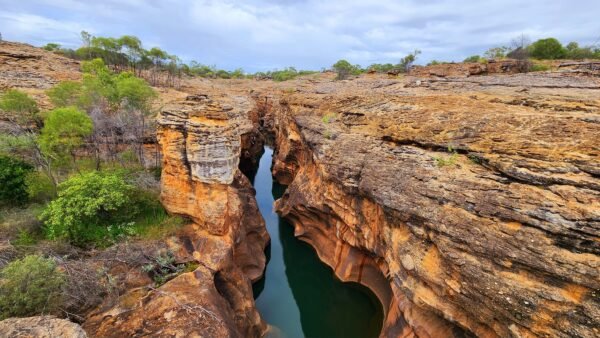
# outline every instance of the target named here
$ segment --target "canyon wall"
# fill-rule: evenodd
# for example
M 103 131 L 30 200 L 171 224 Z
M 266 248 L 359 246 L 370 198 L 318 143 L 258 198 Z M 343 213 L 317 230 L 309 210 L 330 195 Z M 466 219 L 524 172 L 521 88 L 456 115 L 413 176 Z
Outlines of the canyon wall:
M 257 150 L 262 150 L 262 139 L 248 114 L 251 109 L 241 104 L 230 106 L 223 102 L 213 101 L 205 95 L 191 95 L 184 100 L 167 105 L 162 109 L 158 122 L 159 126 L 158 135 L 162 156 L 161 201 L 169 212 L 189 218 L 192 222 L 167 241 L 178 262 L 193 262 L 198 266 L 194 271 L 181 274 L 160 287 L 150 289 L 140 288 L 129 291 L 116 306 L 95 312 L 85 323 L 83 328 L 97 336 L 132 336 L 139 335 L 229 337 L 261 337 L 267 329 L 254 305 L 251 283 L 261 277 L 265 266 L 264 249 L 270 239 L 254 198 L 254 191 L 248 179 L 238 168 L 240 158 L 255 158 Z
M 597 337 L 600 324 L 599 296 L 600 280 L 600 148 L 599 79 L 561 74 L 525 74 L 460 82 L 429 83 L 411 78 L 404 80 L 362 79 L 336 84 L 322 83 L 281 94 L 268 113 L 276 141 L 273 175 L 289 187 L 283 197 L 275 203 L 279 213 L 294 223 L 296 236 L 314 246 L 322 260 L 331 266 L 341 279 L 359 282 L 373 289 L 387 312 L 382 336 L 453 337 L 473 334 L 483 337 Z

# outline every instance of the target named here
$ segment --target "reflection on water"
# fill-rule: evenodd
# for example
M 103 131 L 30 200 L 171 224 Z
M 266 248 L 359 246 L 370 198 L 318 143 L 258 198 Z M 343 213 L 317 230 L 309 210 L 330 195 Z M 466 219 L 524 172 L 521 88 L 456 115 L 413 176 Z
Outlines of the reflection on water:
M 336 278 L 331 269 L 319 260 L 314 250 L 307 244 L 295 238 L 293 234 L 293 227 L 274 213 L 273 208 L 274 199 L 279 198 L 285 188 L 273 181 L 270 170 L 272 149 L 266 148 L 260 162 L 258 171 L 253 181 L 257 192 L 256 198 L 271 238 L 271 243 L 266 251 L 268 262 L 264 278 L 254 284 L 254 293 L 257 307 L 264 320 L 272 326 L 269 336 L 293 338 L 298 337 L 329 337 L 360 338 L 377 337 L 381 329 L 383 318 L 383 311 L 379 302 L 371 292 L 363 286 L 353 283 L 345 283 Z

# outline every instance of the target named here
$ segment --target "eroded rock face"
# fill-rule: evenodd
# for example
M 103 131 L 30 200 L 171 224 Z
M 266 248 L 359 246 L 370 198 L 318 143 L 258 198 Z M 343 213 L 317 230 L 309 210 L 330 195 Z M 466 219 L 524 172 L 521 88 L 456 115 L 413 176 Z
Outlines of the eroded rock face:
M 238 168 L 241 153 L 255 147 L 249 134 L 255 133 L 256 128 L 246 114 L 245 106 L 238 105 L 236 110 L 202 96 L 190 96 L 184 101 L 166 106 L 160 114 L 158 135 L 162 156 L 161 197 L 164 206 L 169 212 L 190 218 L 193 222 L 180 231 L 177 240 L 169 245 L 179 261 L 195 261 L 199 266 L 195 271 L 182 274 L 158 288 L 132 290 L 114 307 L 94 313 L 86 323 L 85 329 L 97 336 L 137 336 L 141 335 L 223 337 L 261 337 L 266 329 L 254 305 L 251 282 L 261 278 L 265 265 L 264 250 L 269 238 L 254 198 L 254 190 L 249 181 Z M 241 142 L 244 134 L 247 142 Z
M 11 318 L 0 321 L 0 337 L 7 337 L 30 338 L 53 338 L 58 337 L 81 338 L 86 338 L 87 336 L 84 330 L 77 324 L 65 319 L 61 319 L 51 316 L 37 316 L 25 318 Z
M 518 80 L 483 77 L 478 83 L 448 82 L 433 85 L 427 89 L 410 88 L 401 82 L 361 79 L 334 87 L 321 86 L 283 97 L 273 113 L 277 148 L 273 169 L 274 176 L 290 187 L 276 205 L 279 212 L 294 223 L 296 236 L 312 244 L 340 278 L 368 285 L 382 301 L 387 315 L 382 336 L 418 335 L 424 337 L 460 336 L 470 333 L 484 337 L 576 336 L 593 338 L 599 334 L 600 318 L 598 291 L 600 287 L 600 181 L 597 174 L 600 167 L 598 79 L 561 74 L 527 74 L 520 83 L 527 89 L 511 85 Z
M 474 75 L 493 74 L 514 74 L 524 72 L 529 65 L 526 63 L 529 61 L 510 59 L 504 60 L 490 60 L 485 63 L 472 62 L 462 63 L 444 63 L 436 65 L 424 66 L 416 66 L 411 69 L 410 75 L 414 76 L 423 77 L 433 76 L 440 77 L 456 76 L 461 77 L 466 77 Z
M 26 88 L 47 89 L 60 81 L 69 80 L 79 80 L 81 75 L 79 68 L 79 62 L 27 44 L 4 41 L 0 41 L 0 89 L 17 88 Z

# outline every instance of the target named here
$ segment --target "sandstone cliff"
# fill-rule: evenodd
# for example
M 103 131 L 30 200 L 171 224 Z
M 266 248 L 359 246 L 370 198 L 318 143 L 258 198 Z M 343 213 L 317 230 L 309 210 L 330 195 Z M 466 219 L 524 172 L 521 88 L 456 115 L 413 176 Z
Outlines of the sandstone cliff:
M 132 336 L 137 335 L 231 337 L 257 337 L 262 335 L 266 328 L 254 306 L 251 282 L 261 277 L 265 264 L 264 250 L 269 238 L 254 198 L 254 189 L 238 168 L 241 154 L 262 148 L 255 145 L 262 140 L 243 105 L 232 107 L 212 100 L 203 95 L 196 95 L 167 106 L 161 112 L 158 135 L 162 156 L 161 200 L 169 212 L 189 217 L 194 222 L 181 231 L 171 246 L 179 261 L 195 261 L 199 266 L 195 271 L 182 274 L 160 287 L 147 291 L 143 288 L 132 290 L 113 308 L 94 314 L 86 323 L 86 329 L 98 336 Z
M 290 94 L 283 94 L 272 112 L 277 151 L 272 173 L 289 188 L 277 205 L 279 212 L 294 223 L 297 237 L 312 244 L 325 262 L 332 266 L 340 278 L 364 283 L 378 295 L 388 313 L 382 336 L 448 337 L 471 333 L 483 337 L 528 337 L 533 336 L 594 337 L 599 335 L 600 241 L 600 148 L 600 107 L 598 79 L 560 74 L 530 74 L 510 76 L 483 77 L 469 81 L 428 82 L 410 77 L 405 80 L 359 79 L 334 86 L 325 82 Z

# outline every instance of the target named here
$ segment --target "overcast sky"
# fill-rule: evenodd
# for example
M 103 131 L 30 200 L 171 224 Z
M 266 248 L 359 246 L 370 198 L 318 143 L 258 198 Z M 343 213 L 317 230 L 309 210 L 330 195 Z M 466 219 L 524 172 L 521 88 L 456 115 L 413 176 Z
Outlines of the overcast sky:
M 551 36 L 564 42 L 579 41 L 582 45 L 600 43 L 600 0 L 454 0 L 361 1 L 345 0 L 236 0 L 232 1 L 140 0 L 0 0 L 0 30 L 5 40 L 25 42 L 40 46 L 50 42 L 57 42 L 67 47 L 75 48 L 80 45 L 79 32 L 85 30 L 95 35 L 116 37 L 126 34 L 138 35 L 146 48 L 158 46 L 186 61 L 194 60 L 228 69 L 241 67 L 248 71 L 264 70 L 292 66 L 303 69 L 319 69 L 329 66 L 341 58 L 366 66 L 372 63 L 397 63 L 398 59 L 414 49 L 421 49 L 420 63 L 432 60 L 461 60 L 472 54 L 480 54 L 490 47 L 509 43 L 511 39 L 523 33 L 534 39 Z

